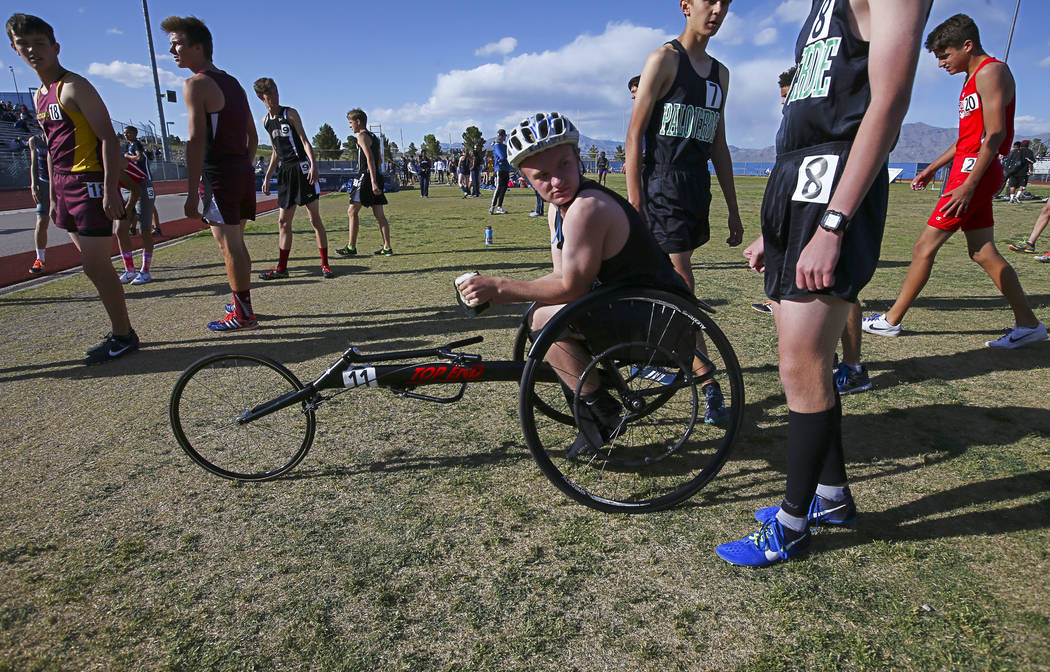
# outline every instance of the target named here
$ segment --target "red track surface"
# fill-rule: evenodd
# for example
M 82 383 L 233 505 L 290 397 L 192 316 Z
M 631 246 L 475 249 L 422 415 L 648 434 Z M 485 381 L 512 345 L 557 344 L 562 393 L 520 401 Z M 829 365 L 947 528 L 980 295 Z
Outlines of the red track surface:
M 35 259 L 35 252 L 31 251 L 3 257 L 0 266 L 0 287 L 5 287 L 31 279 L 43 277 L 81 265 L 80 255 L 71 242 L 60 246 L 50 246 L 47 250 L 46 274 L 39 276 L 31 274 L 28 270 Z M 155 243 L 159 243 L 209 228 L 199 219 L 183 218 L 162 223 L 163 236 L 153 238 Z M 257 212 L 262 213 L 275 209 L 278 202 L 274 199 L 257 202 Z M 140 250 L 141 240 L 140 236 L 132 236 L 132 243 Z M 112 255 L 119 254 L 115 235 L 112 244 Z M 185 189 L 185 182 L 181 181 L 182 188 Z

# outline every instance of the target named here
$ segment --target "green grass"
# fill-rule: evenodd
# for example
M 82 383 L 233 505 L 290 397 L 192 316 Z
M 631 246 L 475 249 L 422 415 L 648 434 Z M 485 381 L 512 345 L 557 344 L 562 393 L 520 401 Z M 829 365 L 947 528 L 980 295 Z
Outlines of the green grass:
M 5 335 L 0 349 L 0 670 L 145 669 L 176 670 L 1045 670 L 1050 641 L 1050 404 L 1050 343 L 1003 353 L 982 346 L 1012 319 L 989 279 L 967 257 L 961 236 L 948 242 L 899 339 L 867 339 L 863 349 L 877 389 L 844 400 L 847 461 L 862 514 L 854 530 L 822 530 L 808 559 L 757 572 L 726 566 L 712 547 L 753 530 L 753 510 L 779 500 L 783 485 L 786 410 L 776 371 L 776 342 L 772 321 L 749 310 L 763 283 L 724 241 L 725 206 L 715 194 L 712 241 L 695 255 L 699 294 L 711 302 L 744 367 L 748 404 L 740 444 L 719 478 L 687 504 L 668 512 L 628 517 L 601 514 L 569 501 L 540 474 L 524 446 L 517 420 L 517 386 L 497 383 L 470 387 L 462 403 L 440 407 L 374 390 L 353 391 L 321 408 L 314 450 L 290 477 L 266 484 L 230 484 L 195 467 L 174 442 L 167 421 L 168 395 L 180 371 L 205 353 L 242 349 L 275 356 L 303 379 L 318 375 L 348 343 L 371 351 L 432 345 L 475 334 L 486 337 L 475 349 L 491 360 L 508 356 L 520 307 L 504 307 L 470 320 L 455 310 L 451 279 L 467 269 L 531 279 L 550 267 L 546 224 L 524 215 L 535 204 L 531 192 L 510 191 L 506 216 L 488 218 L 486 199 L 461 200 L 456 189 L 435 185 L 428 201 L 412 190 L 389 196 L 395 257 L 332 259 L 338 278 L 323 281 L 305 212 L 297 216 L 290 280 L 255 285 L 253 297 L 261 329 L 216 337 L 202 323 L 218 317 L 229 293 L 216 245 L 206 234 L 157 252 L 151 284 L 127 288 L 129 309 L 144 350 L 103 367 L 80 367 L 81 352 L 106 330 L 102 308 L 86 278 L 78 275 L 0 298 Z M 894 185 L 880 269 L 862 296 L 866 310 L 883 310 L 895 296 L 935 196 Z M 997 237 L 1044 322 L 1050 317 L 1049 269 L 1004 247 L 1029 232 L 1038 207 L 996 205 Z M 247 229 L 256 271 L 266 270 L 276 258 L 276 217 L 267 216 Z M 737 179 L 748 241 L 757 233 L 762 179 Z M 345 195 L 321 202 L 332 250 L 346 243 Z M 365 214 L 359 248 L 367 253 L 380 246 L 373 219 Z M 496 246 L 483 246 L 485 223 L 494 225 Z

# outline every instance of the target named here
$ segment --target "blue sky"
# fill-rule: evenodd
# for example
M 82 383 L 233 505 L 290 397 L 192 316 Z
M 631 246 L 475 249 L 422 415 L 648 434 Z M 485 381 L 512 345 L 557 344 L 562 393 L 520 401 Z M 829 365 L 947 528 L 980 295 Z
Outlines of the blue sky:
M 257 118 L 265 111 L 249 87 L 258 76 L 274 77 L 285 103 L 297 108 L 311 137 L 325 121 L 346 137 L 345 111 L 361 106 L 394 142 L 419 144 L 425 133 L 435 133 L 443 142 L 458 141 L 465 126 L 475 124 L 488 136 L 535 110 L 559 110 L 577 121 L 585 136 L 621 141 L 631 107 L 625 80 L 639 72 L 649 51 L 680 32 L 684 22 L 675 0 L 604 0 L 505 2 L 311 2 L 293 16 L 294 3 L 265 0 L 253 3 L 150 0 L 150 12 L 163 88 L 179 90 L 179 102 L 163 106 L 176 134 L 185 137 L 186 117 L 179 83 L 184 76 L 167 55 L 167 39 L 158 26 L 168 14 L 195 15 L 207 22 L 215 39 L 215 63 L 238 78 L 247 91 Z M 57 0 L 41 7 L 10 7 L 14 11 L 40 12 L 55 28 L 64 66 L 89 77 L 101 93 L 114 120 L 157 123 L 141 3 L 127 0 L 103 3 Z M 757 148 L 773 144 L 780 113 L 776 76 L 791 64 L 794 40 L 811 0 L 736 0 L 709 51 L 729 66 L 731 79 L 725 119 L 729 144 Z M 1018 83 L 1017 126 L 1019 135 L 1050 131 L 1050 1 L 1023 0 L 1008 60 Z M 956 125 L 956 100 L 964 79 L 939 72 L 933 55 L 923 52 L 907 121 L 949 127 Z M 928 29 L 956 12 L 966 12 L 977 20 L 987 52 L 1003 57 L 1015 2 L 1005 0 L 936 0 Z M 36 82 L 33 74 L 10 49 L 0 60 L 6 78 L 11 65 L 22 91 Z M 14 88 L 9 80 L 0 89 Z

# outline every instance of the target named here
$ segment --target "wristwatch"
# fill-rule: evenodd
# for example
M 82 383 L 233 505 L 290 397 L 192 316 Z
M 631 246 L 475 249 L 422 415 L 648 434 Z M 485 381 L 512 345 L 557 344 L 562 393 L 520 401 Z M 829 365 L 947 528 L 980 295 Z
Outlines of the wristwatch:
M 829 232 L 844 232 L 848 227 L 850 220 L 848 216 L 841 212 L 829 209 L 824 214 L 819 224 L 820 227 Z

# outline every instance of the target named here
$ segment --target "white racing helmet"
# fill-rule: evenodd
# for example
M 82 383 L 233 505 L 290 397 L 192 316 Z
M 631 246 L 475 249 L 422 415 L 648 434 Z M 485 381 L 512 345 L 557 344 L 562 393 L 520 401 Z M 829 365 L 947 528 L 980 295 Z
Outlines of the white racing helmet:
M 517 170 L 523 161 L 533 155 L 562 144 L 579 144 L 579 131 L 569 119 L 556 112 L 538 113 L 523 120 L 512 129 L 507 140 L 509 162 Z

